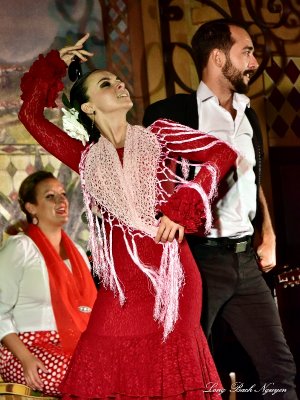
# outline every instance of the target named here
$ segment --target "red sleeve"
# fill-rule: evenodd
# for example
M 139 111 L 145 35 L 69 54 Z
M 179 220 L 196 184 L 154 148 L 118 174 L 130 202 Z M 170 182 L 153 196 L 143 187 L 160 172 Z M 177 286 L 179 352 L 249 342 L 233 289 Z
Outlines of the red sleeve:
M 53 50 L 45 56 L 40 55 L 38 60 L 35 61 L 28 72 L 24 74 L 21 81 L 22 99 L 23 103 L 19 113 L 19 118 L 29 132 L 38 142 L 46 150 L 65 164 L 78 173 L 81 153 L 85 148 L 80 141 L 71 138 L 63 131 L 44 117 L 44 108 L 49 107 L 56 108 L 55 100 L 58 94 L 63 88 L 62 78 L 66 75 L 66 64 L 60 58 L 58 51 Z
M 175 191 L 170 197 L 167 203 L 162 205 L 160 211 L 167 216 L 173 221 L 185 227 L 187 233 L 196 232 L 201 225 L 206 225 L 206 231 L 210 229 L 211 221 L 210 204 L 216 193 L 216 186 L 220 181 L 235 164 L 237 153 L 227 144 L 223 141 L 215 137 L 176 123 L 168 120 L 158 120 L 150 126 L 151 131 L 155 133 L 162 144 L 168 149 L 170 157 L 176 158 L 181 157 L 196 163 L 202 164 L 200 170 L 192 182 L 184 184 L 178 185 Z

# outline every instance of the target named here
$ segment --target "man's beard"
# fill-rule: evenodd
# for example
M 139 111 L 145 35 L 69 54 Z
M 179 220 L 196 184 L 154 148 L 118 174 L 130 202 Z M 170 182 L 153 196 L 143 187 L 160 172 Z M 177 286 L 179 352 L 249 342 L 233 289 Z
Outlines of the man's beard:
M 223 68 L 222 67 L 222 72 L 225 78 L 230 82 L 233 87 L 235 92 L 242 94 L 246 94 L 248 92 L 249 88 L 249 84 L 244 82 L 244 76 L 247 74 L 253 75 L 253 71 L 251 70 L 247 70 L 243 72 L 239 71 L 236 67 L 234 67 L 229 57 L 227 55 L 226 58 L 226 62 Z

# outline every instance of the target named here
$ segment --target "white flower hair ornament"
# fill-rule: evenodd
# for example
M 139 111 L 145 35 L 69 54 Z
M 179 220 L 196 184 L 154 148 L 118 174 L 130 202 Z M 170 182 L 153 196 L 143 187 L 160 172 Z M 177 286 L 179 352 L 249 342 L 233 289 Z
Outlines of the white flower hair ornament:
M 81 141 L 83 145 L 84 147 L 89 140 L 89 136 L 88 133 L 81 123 L 78 121 L 78 117 L 79 113 L 75 108 L 66 109 L 62 108 L 62 111 L 64 114 L 62 118 L 63 128 L 66 133 L 71 137 Z

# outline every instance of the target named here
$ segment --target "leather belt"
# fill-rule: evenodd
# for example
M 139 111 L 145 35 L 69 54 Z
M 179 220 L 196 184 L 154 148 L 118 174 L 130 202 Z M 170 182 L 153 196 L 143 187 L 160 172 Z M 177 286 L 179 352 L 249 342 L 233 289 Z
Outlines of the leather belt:
M 197 242 L 206 246 L 208 246 L 222 248 L 226 249 L 235 253 L 239 253 L 244 252 L 250 247 L 251 243 L 251 236 L 246 236 L 244 237 L 235 239 L 220 237 L 222 238 L 211 238 L 197 237 Z

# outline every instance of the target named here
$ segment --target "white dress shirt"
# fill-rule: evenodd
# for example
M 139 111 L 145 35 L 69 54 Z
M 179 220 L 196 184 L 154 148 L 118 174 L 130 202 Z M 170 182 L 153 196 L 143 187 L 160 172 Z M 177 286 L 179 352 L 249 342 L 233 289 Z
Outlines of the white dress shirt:
M 233 107 L 236 111 L 236 116 L 234 120 L 230 113 L 220 105 L 218 99 L 210 89 L 206 86 L 204 82 L 201 82 L 197 90 L 197 99 L 199 118 L 199 130 L 212 135 L 227 142 L 237 150 L 239 154 L 236 172 L 229 175 L 227 179 L 228 188 L 226 194 L 217 202 L 216 207 L 213 211 L 214 218 L 213 227 L 208 237 L 224 237 L 237 238 L 253 234 L 253 227 L 251 222 L 255 216 L 256 210 L 256 193 L 257 191 L 253 167 L 256 163 L 254 150 L 252 142 L 253 131 L 249 121 L 245 114 L 245 109 L 250 106 L 250 101 L 248 97 L 242 94 L 234 93 L 233 100 Z
M 51 302 L 50 288 L 47 268 L 44 258 L 32 239 L 22 233 L 7 238 L 0 250 L 0 341 L 8 334 L 30 331 L 48 331 L 57 329 Z M 88 259 L 83 249 L 79 245 L 75 244 L 86 262 L 87 268 L 91 268 Z M 69 260 L 65 260 L 66 268 L 72 269 Z

